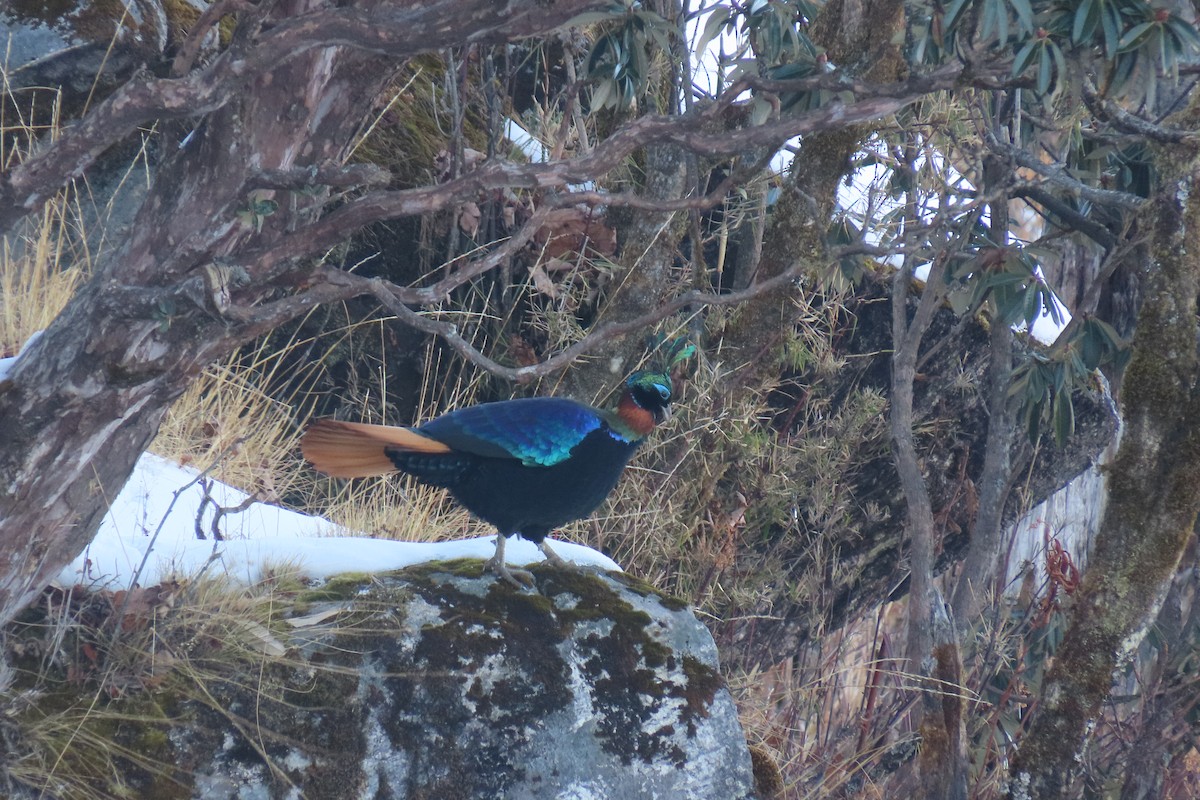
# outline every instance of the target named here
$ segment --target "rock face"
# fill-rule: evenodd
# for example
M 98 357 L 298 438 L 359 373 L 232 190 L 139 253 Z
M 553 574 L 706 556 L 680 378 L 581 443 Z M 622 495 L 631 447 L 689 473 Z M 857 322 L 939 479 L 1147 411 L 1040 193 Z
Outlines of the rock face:
M 499 582 L 458 578 L 446 573 L 429 572 L 407 586 L 414 594 L 403 610 L 405 633 L 366 658 L 355 693 L 364 713 L 365 750 L 361 757 L 361 792 L 369 797 L 558 798 L 709 798 L 725 800 L 747 796 L 750 788 L 750 762 L 732 700 L 717 672 L 717 652 L 710 636 L 692 613 L 651 594 L 641 594 L 608 577 L 548 573 L 539 582 L 540 594 L 517 593 Z
M 125 0 L 121 2 L 87 2 L 83 0 L 61 0 L 51 3 L 34 0 L 10 0 L 0 6 L 0 32 L 8 46 L 6 65 L 12 90 L 18 93 L 34 89 L 49 91 L 56 86 L 62 90 L 66 116 L 72 117 L 89 95 L 98 100 L 139 69 L 157 65 L 169 50 L 179 46 L 207 6 L 202 0 Z M 203 43 L 209 50 L 216 44 L 216 35 L 210 31 Z
M 171 707 L 173 723 L 152 737 L 145 726 L 118 733 L 116 743 L 174 768 L 163 775 L 131 768 L 123 777 L 126 789 L 144 797 L 247 798 L 378 798 L 446 800 L 622 799 L 729 800 L 753 797 L 750 755 L 730 695 L 716 669 L 718 655 L 709 633 L 688 609 L 617 576 L 535 569 L 538 592 L 521 591 L 479 573 L 479 561 L 427 566 L 382 577 L 352 577 L 331 587 L 327 598 L 307 599 L 297 610 L 304 616 L 290 642 L 255 675 L 235 674 L 206 683 L 208 701 L 157 699 L 158 707 Z

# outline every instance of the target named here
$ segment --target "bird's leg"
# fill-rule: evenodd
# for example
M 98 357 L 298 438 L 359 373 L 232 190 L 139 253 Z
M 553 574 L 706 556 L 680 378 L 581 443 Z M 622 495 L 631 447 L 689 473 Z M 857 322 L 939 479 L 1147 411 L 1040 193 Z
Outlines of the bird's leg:
M 574 563 L 566 560 L 561 557 L 550 548 L 546 540 L 542 540 L 537 545 L 550 565 L 556 568 L 576 572 L 580 571 L 580 567 Z
M 519 589 L 528 588 L 535 586 L 533 575 L 525 570 L 511 570 L 507 567 L 504 553 L 507 535 L 497 532 L 496 550 L 493 556 L 484 565 L 484 570 L 489 570 Z

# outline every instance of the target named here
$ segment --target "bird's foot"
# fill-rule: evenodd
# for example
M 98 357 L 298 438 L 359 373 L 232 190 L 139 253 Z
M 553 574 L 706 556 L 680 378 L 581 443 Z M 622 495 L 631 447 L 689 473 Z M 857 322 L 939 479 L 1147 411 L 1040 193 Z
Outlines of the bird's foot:
M 539 549 L 543 554 L 547 563 L 556 568 L 573 572 L 581 572 L 581 567 L 573 562 L 561 558 L 544 540 L 537 545 Z
M 531 572 L 521 569 L 510 569 L 504 561 L 494 557 L 485 562 L 484 569 L 492 572 L 518 589 L 534 588 L 535 584 L 534 577 Z
M 485 571 L 490 571 L 519 589 L 536 587 L 533 574 L 525 570 L 512 570 L 507 567 L 505 556 L 505 548 L 506 536 L 498 533 L 496 541 L 496 550 L 494 554 L 484 565 Z

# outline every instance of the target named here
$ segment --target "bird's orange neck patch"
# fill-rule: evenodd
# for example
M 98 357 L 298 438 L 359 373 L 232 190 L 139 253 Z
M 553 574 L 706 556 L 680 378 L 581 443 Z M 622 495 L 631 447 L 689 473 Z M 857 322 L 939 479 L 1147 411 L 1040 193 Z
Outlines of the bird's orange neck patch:
M 637 404 L 629 393 L 624 393 L 618 403 L 617 414 L 626 425 L 635 433 L 640 436 L 644 436 L 650 433 L 655 426 L 655 420 L 653 414 Z

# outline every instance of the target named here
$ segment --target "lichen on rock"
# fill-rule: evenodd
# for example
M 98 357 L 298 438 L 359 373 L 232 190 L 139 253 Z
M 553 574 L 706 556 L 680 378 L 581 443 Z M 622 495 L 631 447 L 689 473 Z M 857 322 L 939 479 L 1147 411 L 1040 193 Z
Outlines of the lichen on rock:
M 381 576 L 350 575 L 317 589 L 286 588 L 269 599 L 273 613 L 257 622 L 234 616 L 217 629 L 203 622 L 197 632 L 164 618 L 176 608 L 163 592 L 135 599 L 161 626 L 156 639 L 170 657 L 158 673 L 128 663 L 122 668 L 139 683 L 81 722 L 82 740 L 104 749 L 111 766 L 79 779 L 106 793 L 155 798 L 404 798 L 540 800 L 544 798 L 679 798 L 683 800 L 735 800 L 754 796 L 751 759 L 730 693 L 720 677 L 714 640 L 690 610 L 618 575 L 533 568 L 537 591 L 519 590 L 482 572 L 478 560 L 430 564 Z M 97 690 L 72 684 L 69 666 L 52 702 L 69 709 Z M 103 625 L 120 603 L 98 597 L 75 602 Z M 145 635 L 138 617 L 127 615 L 130 632 Z M 188 584 L 175 584 L 169 597 L 189 595 Z M 50 695 L 43 695 L 38 715 L 46 715 Z M 13 631 L 14 641 L 30 635 L 33 628 Z

